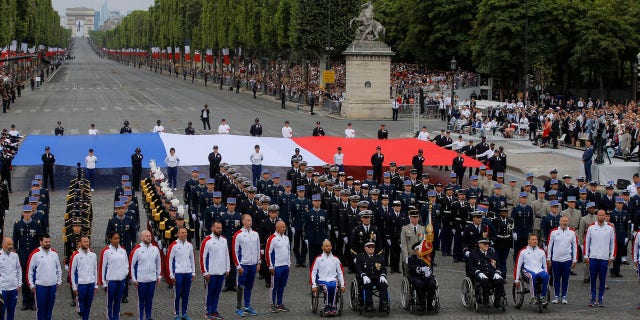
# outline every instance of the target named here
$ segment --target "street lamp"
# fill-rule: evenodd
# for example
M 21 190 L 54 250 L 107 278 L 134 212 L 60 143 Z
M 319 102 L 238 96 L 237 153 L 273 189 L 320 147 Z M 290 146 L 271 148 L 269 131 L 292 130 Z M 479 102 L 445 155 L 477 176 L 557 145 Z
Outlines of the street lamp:
M 455 60 L 455 56 L 453 56 L 451 61 L 450 62 L 451 72 L 452 70 L 451 79 L 451 110 L 453 110 L 454 106 L 454 95 L 455 77 L 455 73 L 457 66 L 457 61 Z

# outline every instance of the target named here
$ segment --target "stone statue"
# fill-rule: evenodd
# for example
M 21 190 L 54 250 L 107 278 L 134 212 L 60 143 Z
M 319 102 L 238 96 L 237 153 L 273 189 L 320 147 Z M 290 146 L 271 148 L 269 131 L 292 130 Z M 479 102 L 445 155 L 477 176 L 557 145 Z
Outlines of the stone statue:
M 379 38 L 379 33 L 385 34 L 385 29 L 379 22 L 374 19 L 373 4 L 369 1 L 362 5 L 361 6 L 361 10 L 358 17 L 356 17 L 350 20 L 350 28 L 354 21 L 360 22 L 363 24 L 357 28 L 355 38 L 360 41 L 364 40 L 373 41 Z

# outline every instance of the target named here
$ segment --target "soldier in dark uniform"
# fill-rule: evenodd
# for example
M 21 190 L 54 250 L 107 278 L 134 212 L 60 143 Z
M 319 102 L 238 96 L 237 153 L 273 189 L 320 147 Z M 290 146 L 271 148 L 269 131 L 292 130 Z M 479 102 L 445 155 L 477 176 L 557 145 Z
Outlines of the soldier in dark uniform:
M 380 127 L 380 128 L 377 133 L 378 139 L 385 140 L 383 139 L 388 139 L 389 132 L 388 131 L 386 128 L 385 124 L 381 124 Z
M 374 173 L 374 171 L 372 170 L 367 170 L 366 173 L 366 178 L 363 182 L 363 184 L 368 184 L 371 189 L 376 189 L 378 188 L 379 182 L 373 177 Z
M 78 249 L 82 235 L 82 222 L 80 218 L 74 218 L 72 224 L 72 232 L 63 236 L 64 244 L 64 258 L 63 262 L 65 270 L 68 270 L 72 255 L 74 251 Z M 71 297 L 71 306 L 76 306 L 76 297 L 70 285 Z M 68 276 L 67 280 L 70 284 L 71 280 Z
M 133 153 L 131 157 L 132 169 L 132 187 L 134 191 L 139 191 L 140 179 L 142 172 L 142 162 L 144 157 L 141 153 L 141 148 L 137 147 L 134 154 Z
M 482 289 L 483 295 L 482 302 L 486 307 L 489 303 L 489 291 L 492 286 L 494 290 L 494 295 L 496 298 L 494 301 L 494 307 L 499 308 L 501 307 L 501 299 L 504 295 L 505 274 L 497 267 L 496 257 L 493 249 L 489 247 L 490 240 L 486 239 L 482 239 L 478 241 L 478 249 L 471 252 L 469 257 L 469 261 L 467 264 L 467 273 L 475 278 L 475 280 Z
M 357 205 L 359 201 L 359 196 L 355 195 L 350 196 L 350 192 L 347 190 L 342 190 L 341 195 L 348 196 L 349 204 L 345 209 L 344 206 L 340 208 L 340 236 L 343 240 L 344 250 L 343 258 L 346 262 L 349 272 L 353 272 L 353 257 L 351 250 L 351 233 L 359 223 L 360 219 Z
M 617 193 L 613 191 L 614 189 L 614 185 L 613 181 L 609 181 L 605 187 L 605 194 L 602 195 L 600 200 L 599 203 L 599 209 L 603 209 L 607 212 L 611 212 L 615 207 L 616 196 L 617 197 L 619 197 Z
M 120 130 L 120 134 L 123 134 L 132 133 L 132 129 L 129 126 L 129 121 L 127 120 L 125 120 L 123 124 L 123 126 Z
M 433 265 L 427 265 L 425 261 L 418 256 L 421 250 L 422 245 L 422 241 L 418 241 L 412 245 L 413 252 L 407 262 L 407 276 L 410 282 L 417 292 L 417 309 L 421 312 L 427 309 L 427 311 L 435 311 L 433 303 L 436 293 L 436 282 L 433 273 Z
M 457 194 L 458 198 L 455 202 L 451 203 L 451 217 L 452 221 L 451 224 L 453 236 L 453 250 L 452 254 L 454 263 L 463 261 L 464 256 L 463 243 L 463 232 L 467 224 L 468 217 L 472 211 L 469 204 L 465 198 L 465 189 L 460 189 Z
M 220 170 L 220 164 L 222 160 L 222 156 L 218 151 L 218 146 L 214 144 L 213 148 L 213 152 L 211 152 L 208 156 L 209 166 L 209 170 L 210 178 L 214 178 L 219 174 Z
M 445 187 L 449 187 L 453 189 L 456 193 L 460 188 L 461 190 L 461 184 L 460 186 L 457 182 L 457 174 L 452 172 L 449 176 L 450 177 L 450 181 L 449 182 Z
M 381 181 L 382 173 L 382 167 L 384 160 L 384 156 L 381 152 L 381 148 L 382 147 L 378 146 L 376 147 L 376 151 L 371 157 L 371 163 L 373 171 L 373 179 L 379 182 Z
M 41 229 L 40 222 L 32 218 L 32 209 L 30 205 L 23 205 L 22 210 L 22 218 L 15 222 L 13 232 L 13 240 L 17 254 L 19 255 L 20 264 L 22 269 L 22 306 L 21 310 L 35 310 L 35 298 L 28 285 L 27 277 L 28 273 L 27 266 L 30 255 L 33 251 L 40 246 L 39 240 L 42 233 Z
M 389 309 L 387 272 L 386 267 L 382 256 L 375 254 L 376 245 L 374 241 L 366 241 L 358 251 L 362 251 L 356 256 L 355 263 L 355 270 L 357 277 L 359 283 L 363 289 L 360 295 L 364 301 L 359 301 L 360 305 L 365 307 L 368 312 L 373 312 L 373 286 L 377 287 L 379 291 L 379 312 L 385 312 Z
M 265 250 L 266 245 L 269 238 L 276 230 L 276 222 L 282 220 L 278 216 L 279 210 L 279 206 L 275 204 L 268 206 L 268 218 L 261 221 L 258 232 L 260 240 L 261 256 L 261 263 L 260 272 L 261 276 L 265 279 L 265 287 L 271 287 L 271 278 L 268 267 L 266 261 L 265 255 L 268 254 Z
M 423 173 L 423 166 L 425 158 L 424 159 L 423 153 L 423 149 L 419 149 L 417 155 L 413 156 L 412 161 L 412 166 L 414 170 L 415 168 L 418 177 L 421 177 Z
M 492 224 L 495 232 L 491 234 L 491 240 L 493 241 L 496 254 L 497 267 L 506 275 L 506 263 L 510 250 L 513 245 L 513 236 L 514 220 L 508 216 L 509 212 L 507 207 L 505 205 L 499 209 L 500 215 L 492 220 Z
M 615 207 L 611 213 L 609 222 L 614 225 L 615 230 L 616 254 L 611 271 L 611 277 L 623 277 L 620 273 L 620 267 L 622 263 L 622 257 L 627 255 L 627 247 L 629 239 L 629 232 L 631 221 L 631 217 L 628 211 L 624 207 L 625 202 L 622 197 L 616 197 Z
M 494 194 L 489 197 L 488 197 L 487 201 L 489 202 L 489 211 L 494 212 L 498 212 L 499 208 L 500 208 L 507 205 L 507 201 L 506 197 L 502 194 L 502 185 L 498 183 L 494 183 Z
M 552 230 L 560 226 L 560 220 L 561 216 L 560 211 L 561 203 L 557 200 L 551 200 L 549 204 L 550 206 L 550 212 L 542 218 L 541 223 L 541 238 L 543 247 L 546 247 L 547 241 Z M 514 252 L 519 251 L 523 247 L 517 247 L 519 248 L 514 248 Z
M 412 185 L 410 180 L 404 180 L 403 186 L 403 190 L 404 190 L 398 197 L 401 203 L 403 212 L 407 212 L 410 205 L 411 206 L 417 207 L 417 204 L 418 205 L 416 196 L 412 191 L 413 186 Z
M 478 182 L 478 176 L 476 175 L 471 175 L 470 180 L 470 186 L 467 188 L 466 193 L 466 197 L 469 199 L 472 194 L 476 197 L 477 201 L 482 201 L 483 199 L 483 193 L 481 188 L 479 187 Z
M 185 129 L 185 135 L 195 135 L 195 130 L 192 126 L 192 122 L 190 121 L 189 120 L 188 125 Z
M 221 197 L 222 197 L 221 192 L 217 191 L 213 191 L 213 202 L 208 206 L 204 212 L 202 217 L 204 224 L 204 230 L 211 230 L 211 227 L 215 221 L 219 221 L 221 216 L 228 209 L 222 204 Z
M 294 162 L 298 162 L 298 163 L 303 160 L 303 156 L 300 154 L 300 150 L 299 148 L 295 148 L 294 153 L 295 151 L 294 155 L 291 156 L 291 166 L 294 167 Z
M 595 207 L 600 208 L 600 203 L 602 199 L 602 194 L 597 190 L 598 186 L 598 182 L 596 181 L 592 181 L 590 182 L 589 183 L 589 189 L 587 192 L 587 198 L 588 202 L 592 202 L 597 206 Z
M 199 183 L 199 167 L 191 167 L 191 177 L 187 180 L 185 182 L 183 189 L 183 203 L 189 206 L 188 211 L 189 215 L 194 223 L 194 227 L 199 231 L 199 225 L 197 222 L 197 209 L 195 213 L 191 204 L 191 197 L 195 189 Z M 200 238 L 198 234 L 195 242 L 199 243 Z
M 463 150 L 458 148 L 457 152 L 457 156 L 453 159 L 452 164 L 452 172 L 456 173 L 457 181 L 457 185 L 462 185 L 462 183 L 466 169 L 463 156 Z
M 285 190 L 283 185 L 280 182 L 280 174 L 275 172 L 272 176 L 272 182 L 267 188 L 267 190 L 265 190 L 265 194 L 270 197 L 272 201 L 271 202 L 275 204 L 279 204 L 279 200 L 280 196 L 284 193 Z
M 335 244 L 332 247 L 334 253 L 338 256 L 340 256 L 346 259 L 346 256 L 343 256 L 345 244 L 343 238 L 346 237 L 342 232 L 342 226 L 341 215 L 350 207 L 349 196 L 349 192 L 346 190 L 342 190 L 342 187 L 338 186 L 334 186 L 334 194 L 338 189 L 338 199 L 334 199 L 330 213 L 330 220 L 332 224 L 332 240 L 334 236 L 336 241 L 331 241 Z
M 48 188 L 50 182 L 50 185 L 53 192 L 55 190 L 54 175 L 54 171 L 55 157 L 50 151 L 50 147 L 46 145 L 45 149 L 45 153 L 42 155 L 43 169 L 44 183 L 43 187 Z
M 64 127 L 62 127 L 61 122 L 62 121 L 57 121 L 57 126 L 54 130 L 54 135 L 57 136 L 63 136 L 64 134 Z M 33 86 L 32 84 L 32 88 L 33 90 Z
M 486 142 L 486 138 L 485 136 L 481 136 L 481 142 L 480 142 L 474 146 L 476 156 L 477 155 L 481 155 L 488 151 L 490 147 L 489 146 Z M 482 156 L 477 158 L 477 160 L 484 164 L 486 164 L 487 157 L 486 156 Z M 478 167 L 475 172 L 477 176 L 479 172 L 479 168 Z
M 255 136 L 260 137 L 262 134 L 262 126 L 260 123 L 260 119 L 256 117 L 255 122 L 250 128 L 250 132 L 251 136 Z
M 279 211 L 279 218 L 284 221 L 287 227 L 287 234 L 291 234 L 290 230 L 290 226 L 292 205 L 295 199 L 296 199 L 296 195 L 292 191 L 292 185 L 291 181 L 285 181 L 283 185 L 283 189 L 281 194 L 277 197 L 278 201 Z M 293 237 L 289 237 L 291 242 L 291 238 Z
M 198 215 L 197 215 L 200 219 L 204 218 L 206 210 L 213 202 L 215 185 L 215 180 L 210 178 L 206 180 L 206 191 L 201 194 L 198 198 L 199 203 L 198 204 Z M 210 230 L 209 228 L 204 230 Z
M 428 196 L 428 192 L 434 190 L 435 188 L 433 184 L 430 184 L 430 173 L 424 173 L 420 176 L 421 180 L 414 188 L 414 193 L 416 194 L 416 198 L 419 204 L 419 208 L 425 204 L 427 200 Z
M 372 241 L 377 244 L 375 248 L 378 248 L 376 254 L 381 255 L 385 252 L 381 234 L 377 228 L 369 223 L 371 222 L 372 212 L 369 210 L 364 210 L 359 213 L 361 223 L 352 230 L 349 242 L 350 251 L 353 257 L 354 257 L 358 254 L 363 252 L 365 243 Z
M 481 239 L 489 239 L 493 233 L 490 226 L 487 222 L 483 221 L 483 212 L 479 211 L 475 211 L 471 213 L 473 218 L 472 223 L 466 225 L 466 226 L 462 232 L 462 243 L 464 255 L 468 259 L 470 252 L 477 249 L 478 247 L 477 241 Z
M 309 266 L 311 266 L 314 259 L 322 253 L 322 243 L 324 240 L 329 238 L 329 233 L 331 226 L 329 222 L 329 217 L 326 210 L 320 208 L 322 198 L 320 194 L 314 194 L 312 197 L 312 207 L 309 211 L 305 219 L 304 228 L 305 243 L 307 243 L 309 255 Z
M 453 233 L 454 227 L 454 218 L 452 214 L 452 205 L 455 200 L 453 197 L 453 188 L 447 187 L 444 195 L 441 195 L 438 200 L 438 204 L 439 203 L 442 210 L 442 230 L 440 234 L 442 256 L 447 256 L 451 255 L 452 251 L 452 243 L 454 235 Z M 442 187 L 440 183 L 436 184 L 436 190 L 438 187 Z
M 262 172 L 262 176 L 258 181 L 256 186 L 257 190 L 258 193 L 267 195 L 266 194 L 268 189 L 273 183 L 273 182 L 270 177 L 270 173 L 268 169 L 264 169 Z
M 518 205 L 514 206 L 511 212 L 511 217 L 514 222 L 513 236 L 514 248 L 514 253 L 519 251 L 519 250 L 527 245 L 528 235 L 532 232 L 534 217 L 533 208 L 526 204 L 527 197 L 520 197 Z M 518 255 L 514 254 L 514 262 Z
M 397 174 L 395 175 L 392 174 L 391 181 L 391 182 L 394 186 L 396 191 L 399 193 L 401 193 L 403 189 L 404 183 L 404 181 L 408 180 L 408 178 L 405 174 L 406 170 L 405 166 L 400 166 L 399 165 Z
M 225 238 L 232 239 L 235 233 L 242 228 L 242 218 L 240 213 L 236 212 L 236 198 L 227 198 L 226 202 L 227 206 L 227 211 L 222 214 L 220 219 L 222 223 L 223 227 L 222 233 Z M 230 254 L 229 260 L 231 265 L 229 270 L 229 274 L 226 279 L 223 291 L 235 291 L 236 279 L 236 270 L 232 256 L 233 249 L 232 245 L 232 241 L 227 241 L 229 256 Z
M 394 201 L 397 197 L 396 190 L 395 186 L 391 183 L 391 173 L 389 172 L 384 172 L 383 175 L 383 182 L 379 187 L 381 194 L 386 195 L 388 195 L 390 201 Z
M 320 125 L 320 121 L 317 121 L 316 123 L 316 127 L 313 129 L 312 136 L 325 136 L 325 132 L 323 128 Z
M 387 249 L 389 252 L 390 267 L 392 273 L 400 273 L 400 256 L 401 252 L 400 241 L 400 236 L 403 226 L 409 224 L 409 217 L 407 213 L 410 208 L 415 211 L 415 207 L 411 206 L 407 208 L 407 210 L 402 209 L 401 203 L 398 201 L 394 201 L 393 206 L 393 211 L 389 212 L 385 218 L 386 220 L 386 225 L 384 230 Z
M 304 197 L 305 192 L 305 188 L 302 184 L 297 187 L 297 193 L 298 197 L 293 201 L 291 212 L 291 228 L 293 240 L 293 249 L 296 262 L 296 267 L 305 267 L 304 261 L 307 254 L 307 247 L 305 242 L 303 241 L 304 237 L 304 221 L 312 205 L 310 200 Z
M 115 233 L 118 233 L 120 237 L 120 244 L 127 252 L 128 257 L 136 243 L 136 228 L 134 220 L 126 215 L 125 214 L 125 204 L 118 200 L 114 205 L 116 209 L 116 216 L 109 220 L 107 226 L 105 239 L 109 239 L 108 235 Z M 123 294 L 122 303 L 128 303 L 128 284 L 125 284 L 125 289 Z

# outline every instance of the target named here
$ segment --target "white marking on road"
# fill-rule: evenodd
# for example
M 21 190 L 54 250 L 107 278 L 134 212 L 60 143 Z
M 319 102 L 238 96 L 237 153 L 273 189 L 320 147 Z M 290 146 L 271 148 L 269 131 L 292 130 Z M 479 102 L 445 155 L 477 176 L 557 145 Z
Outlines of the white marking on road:
M 145 106 L 139 101 L 138 101 L 132 94 L 131 99 L 139 105 L 141 106 Z
M 34 135 L 39 135 L 41 131 L 42 130 L 35 129 L 37 130 L 32 130 L 31 134 Z
M 123 109 L 121 107 L 115 106 L 114 105 L 114 109 L 117 111 L 121 111 Z
M 106 107 L 100 107 L 100 110 L 103 111 L 108 111 L 108 108 Z
M 49 112 L 52 111 L 48 108 L 45 108 L 44 111 L 45 112 Z
M 120 132 L 119 130 L 114 128 L 110 128 L 109 131 L 110 133 L 115 134 Z
M 163 111 L 166 111 L 164 107 L 159 103 L 154 100 L 150 97 L 141 92 L 138 93 L 143 96 L 152 102 L 156 105 L 159 106 L 157 107 Z
M 70 134 L 79 134 L 79 129 L 69 129 Z
M 87 106 L 86 111 L 94 111 L 94 108 L 92 107 L 88 107 Z
M 132 111 L 138 110 L 136 108 L 132 106 L 128 106 L 128 109 Z
M 30 111 L 31 113 L 35 113 L 37 111 L 36 108 L 34 108 L 30 109 Z
M 13 112 L 17 113 L 21 113 L 24 111 L 20 109 L 17 110 Z
M 73 83 L 73 90 L 76 90 L 77 89 L 76 84 L 77 83 Z

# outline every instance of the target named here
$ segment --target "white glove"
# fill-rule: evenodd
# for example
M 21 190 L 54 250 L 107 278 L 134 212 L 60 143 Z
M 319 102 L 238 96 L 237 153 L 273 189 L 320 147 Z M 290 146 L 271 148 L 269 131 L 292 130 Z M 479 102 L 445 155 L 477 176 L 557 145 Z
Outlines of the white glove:
M 391 240 L 389 239 L 387 239 L 387 242 L 388 246 L 391 246 Z
M 305 243 L 308 248 L 309 242 L 308 240 L 307 240 L 305 240 Z
M 424 273 L 425 277 L 430 277 L 432 273 L 431 268 L 427 267 L 423 267 L 421 268 L 423 273 Z
M 291 228 L 292 237 L 295 236 L 295 229 L 296 228 L 292 227 Z
M 483 273 L 479 273 L 478 276 L 480 279 L 488 279 L 488 277 Z
M 348 237 L 344 237 L 343 240 L 344 244 L 348 244 Z
M 388 283 L 386 277 L 382 276 L 381 278 L 380 276 L 380 283 L 388 284 L 386 283 Z
M 493 277 L 494 280 L 502 279 L 502 276 L 500 274 L 496 273 L 495 273 Z
M 200 231 L 204 232 L 205 231 L 203 222 L 201 225 L 200 223 Z
M 264 250 L 260 250 L 260 254 L 263 255 L 264 255 Z
M 628 244 L 629 239 L 627 236 L 624 241 L 625 244 Z
M 409 264 L 408 263 L 409 258 L 406 258 L 405 260 L 405 264 Z
M 517 233 L 514 232 L 512 235 L 514 241 L 517 241 Z
M 365 275 L 364 277 L 363 275 L 363 282 L 365 285 L 371 283 L 371 281 L 369 277 Z
M 455 236 L 456 232 L 456 230 L 455 229 L 451 229 L 453 235 Z
M 468 258 L 470 253 L 469 251 L 465 251 L 464 255 L 466 255 L 464 256 Z
M 197 221 L 197 219 L 196 214 L 191 214 L 192 220 L 193 221 Z
M 327 226 L 328 230 L 331 230 L 331 226 L 329 223 Z
M 66 263 L 64 266 L 65 271 L 68 271 L 69 269 L 69 267 Z
M 334 233 L 335 233 L 336 238 L 339 238 L 339 231 L 335 231 Z

